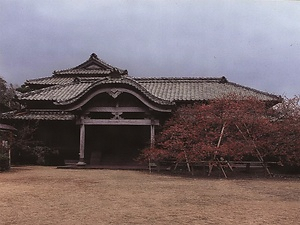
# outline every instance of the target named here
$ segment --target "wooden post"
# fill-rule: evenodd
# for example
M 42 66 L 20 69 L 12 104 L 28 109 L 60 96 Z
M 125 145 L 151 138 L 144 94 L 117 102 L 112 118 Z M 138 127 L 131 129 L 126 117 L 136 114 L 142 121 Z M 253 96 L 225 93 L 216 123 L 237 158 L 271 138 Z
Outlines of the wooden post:
M 213 168 L 213 164 L 214 163 L 210 162 L 208 164 L 209 171 L 208 172 L 208 176 L 210 176 Z
M 80 124 L 80 147 L 79 158 L 79 162 L 76 164 L 79 166 L 83 166 L 87 164 L 84 162 L 84 158 L 85 142 L 85 126 L 84 124 Z
M 150 147 L 153 148 L 155 143 L 155 126 L 151 124 L 150 127 Z M 152 172 L 151 168 L 153 163 L 152 164 L 150 157 L 148 162 L 149 170 L 150 174 Z
M 150 144 L 151 148 L 153 148 L 155 143 L 155 125 L 151 125 L 150 128 Z
M 9 170 L 11 167 L 11 150 L 10 145 L 8 151 L 9 165 Z

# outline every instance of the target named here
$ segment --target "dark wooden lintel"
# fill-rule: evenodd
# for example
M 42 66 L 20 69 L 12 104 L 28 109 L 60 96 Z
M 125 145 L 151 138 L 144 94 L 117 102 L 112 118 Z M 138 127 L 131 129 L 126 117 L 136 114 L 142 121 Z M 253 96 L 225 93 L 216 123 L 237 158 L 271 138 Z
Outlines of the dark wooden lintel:
M 143 119 L 82 119 L 76 122 L 78 123 L 76 124 L 93 125 L 150 125 L 159 125 L 159 120 Z
M 118 112 L 134 112 L 132 113 L 139 112 L 146 112 L 148 111 L 144 109 L 139 107 L 91 107 L 87 109 L 86 112 L 109 112 L 113 113 Z

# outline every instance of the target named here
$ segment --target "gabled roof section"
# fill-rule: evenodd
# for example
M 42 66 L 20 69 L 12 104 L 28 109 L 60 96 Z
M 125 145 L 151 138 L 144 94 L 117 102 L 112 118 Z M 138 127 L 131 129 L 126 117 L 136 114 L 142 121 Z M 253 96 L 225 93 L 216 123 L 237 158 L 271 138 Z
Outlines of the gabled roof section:
M 76 69 L 85 69 L 106 70 L 110 70 L 114 68 L 113 66 L 109 64 L 98 58 L 98 56 L 94 53 L 93 52 L 90 56 L 90 58 L 81 64 L 73 68 Z
M 128 74 L 127 70 L 123 70 L 113 66 L 105 62 L 101 59 L 99 59 L 97 55 L 94 53 L 92 53 L 89 58 L 89 59 L 84 62 L 81 64 L 75 67 L 63 70 L 56 70 L 53 72 L 53 76 L 102 76 L 100 77 L 109 76 L 119 76 L 126 75 Z

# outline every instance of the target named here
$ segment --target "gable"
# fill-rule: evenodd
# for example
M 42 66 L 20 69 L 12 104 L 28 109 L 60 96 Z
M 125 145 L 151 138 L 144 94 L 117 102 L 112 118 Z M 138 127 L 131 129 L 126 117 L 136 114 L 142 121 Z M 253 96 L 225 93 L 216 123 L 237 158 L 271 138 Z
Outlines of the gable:
M 127 75 L 127 71 L 125 70 L 120 69 L 109 64 L 98 58 L 98 56 L 94 53 L 92 53 L 89 58 L 89 59 L 77 66 L 69 69 L 61 70 L 55 70 L 52 75 L 56 77 L 61 76 L 98 76 L 102 77 L 117 73 L 117 74 L 121 76 L 123 75 Z

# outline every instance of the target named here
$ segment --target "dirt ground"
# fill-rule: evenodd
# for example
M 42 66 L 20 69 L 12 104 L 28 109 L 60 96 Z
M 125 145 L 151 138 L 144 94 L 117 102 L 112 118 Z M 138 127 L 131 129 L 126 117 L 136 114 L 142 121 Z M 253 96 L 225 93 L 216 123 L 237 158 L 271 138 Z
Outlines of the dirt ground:
M 236 180 L 193 178 L 184 178 L 137 171 L 105 170 L 65 170 L 52 167 L 15 167 L 10 172 L 0 173 L 0 224 L 10 225 L 25 224 L 118 224 L 235 224 L 299 224 L 300 218 L 300 179 L 240 179 Z

